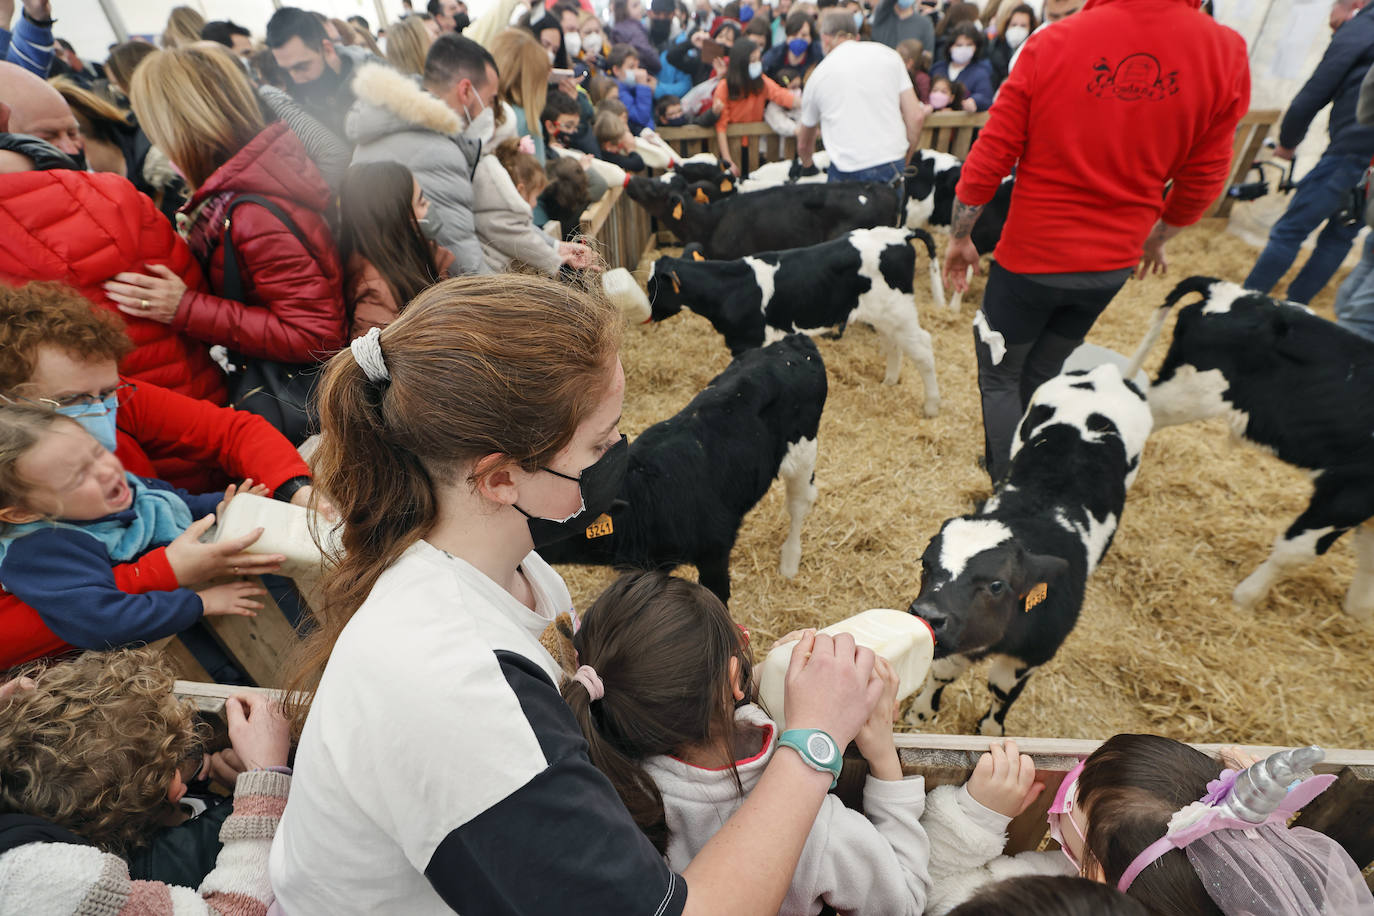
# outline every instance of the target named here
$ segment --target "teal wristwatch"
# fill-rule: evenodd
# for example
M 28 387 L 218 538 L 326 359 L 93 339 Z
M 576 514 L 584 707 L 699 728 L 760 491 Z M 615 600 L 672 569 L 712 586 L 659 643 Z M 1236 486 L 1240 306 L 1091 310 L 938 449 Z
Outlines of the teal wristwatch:
M 781 734 L 777 743 L 779 747 L 789 747 L 796 751 L 808 765 L 819 771 L 831 773 L 832 777 L 831 789 L 837 784 L 842 768 L 842 755 L 834 739 L 825 732 L 817 729 L 788 729 Z

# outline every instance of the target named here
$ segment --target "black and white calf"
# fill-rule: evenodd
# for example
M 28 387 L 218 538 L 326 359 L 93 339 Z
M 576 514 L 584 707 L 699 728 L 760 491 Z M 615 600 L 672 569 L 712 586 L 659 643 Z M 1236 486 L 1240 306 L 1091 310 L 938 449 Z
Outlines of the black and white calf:
M 728 261 L 703 260 L 691 245 L 684 258 L 660 258 L 653 266 L 647 285 L 654 321 L 665 320 L 686 307 L 708 319 L 735 355 L 793 332 L 812 334 L 845 328 L 852 320 L 867 323 L 879 332 L 887 362 L 885 384 L 897 384 L 904 354 L 914 362 L 925 385 L 924 415 L 937 416 L 940 400 L 930 334 L 921 327 L 913 296 L 913 277 L 916 255 L 910 241 L 920 239 L 933 259 L 935 243 L 925 231 L 883 227 L 852 231 L 842 238 L 809 247 L 764 253 Z
M 801 558 L 801 526 L 816 497 L 814 482 L 818 427 L 827 394 L 826 371 L 814 341 L 802 335 L 790 335 L 771 345 L 743 353 L 677 414 L 648 428 L 630 444 L 628 472 L 621 496 L 627 506 L 612 513 L 608 524 L 593 523 L 584 534 L 539 549 L 540 555 L 549 562 L 670 570 L 681 564 L 696 565 L 701 583 L 727 602 L 730 594 L 729 558 L 743 519 L 780 475 L 785 483 L 790 530 L 781 550 L 780 573 L 788 579 L 796 575 Z
M 947 520 L 923 552 L 921 591 L 908 610 L 929 623 L 936 639 L 935 658 L 925 688 L 913 703 L 912 714 L 922 722 L 934 716 L 944 689 L 974 662 L 992 656 L 988 682 L 993 706 L 978 724 L 981 735 L 1002 735 L 1007 713 L 1035 669 L 1052 658 L 1079 618 L 1086 582 L 1110 546 L 1152 422 L 1145 396 L 1111 364 L 1061 375 L 1043 384 L 1034 394 L 1014 442 L 1009 470 L 995 494 L 976 513 Z
M 1309 471 L 1315 485 L 1307 508 L 1275 541 L 1269 557 L 1234 590 L 1234 602 L 1246 609 L 1258 604 L 1282 575 L 1326 552 L 1343 533 L 1355 528 L 1356 573 L 1345 598 L 1345 612 L 1360 619 L 1374 616 L 1374 425 L 1374 344 L 1294 303 L 1284 302 L 1211 277 L 1191 277 L 1179 283 L 1166 299 L 1133 361 L 1137 367 L 1159 336 L 1168 311 L 1184 296 L 1198 293 L 1202 298 L 1179 309 L 1173 338 L 1163 364 L 1148 393 L 1156 428 L 1225 415 L 1235 436 L 1270 451 L 1282 461 Z
M 919 150 L 906 173 L 904 215 L 905 225 L 911 228 L 936 228 L 946 230 L 950 227 L 962 162 L 952 154 L 931 150 Z M 991 253 L 999 241 L 1008 215 L 1014 182 L 1010 176 L 1003 180 L 993 199 L 984 207 L 969 236 L 979 254 Z M 932 293 L 937 306 L 946 306 L 945 292 L 937 261 L 931 264 Z M 956 313 L 961 306 L 962 294 L 957 292 L 947 306 Z
M 675 189 L 672 183 L 635 176 L 626 185 L 626 193 L 686 244 L 699 243 L 708 258 L 733 259 L 760 252 L 801 247 L 835 239 L 854 229 L 897 225 L 899 213 L 899 188 L 881 182 L 853 182 L 783 186 L 745 194 L 729 194 L 711 202 L 706 192 L 695 187 L 689 192 Z

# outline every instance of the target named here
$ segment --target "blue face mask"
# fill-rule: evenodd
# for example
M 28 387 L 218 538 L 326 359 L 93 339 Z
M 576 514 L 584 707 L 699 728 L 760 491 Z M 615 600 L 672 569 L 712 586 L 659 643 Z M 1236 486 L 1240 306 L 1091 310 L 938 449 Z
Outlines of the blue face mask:
M 748 74 L 751 80 L 759 79 L 762 75 L 763 70 L 762 63 L 758 61 L 748 63 Z
M 803 56 L 808 50 L 811 44 L 808 40 L 800 38 L 796 38 L 788 41 L 788 50 L 795 56 Z
M 861 30 L 864 22 L 864 17 L 862 12 L 854 12 L 853 17 L 856 33 Z
M 75 420 L 103 446 L 112 453 L 117 449 L 116 418 L 119 400 L 118 395 L 112 394 L 100 403 L 105 413 L 95 412 L 93 405 L 83 403 L 64 406 L 57 408 L 56 412 Z
M 897 0 L 897 5 L 903 9 L 909 9 L 915 5 L 915 0 Z
M 741 6 L 739 12 L 739 20 L 742 24 L 746 24 L 754 17 L 754 11 L 752 7 L 745 6 Z

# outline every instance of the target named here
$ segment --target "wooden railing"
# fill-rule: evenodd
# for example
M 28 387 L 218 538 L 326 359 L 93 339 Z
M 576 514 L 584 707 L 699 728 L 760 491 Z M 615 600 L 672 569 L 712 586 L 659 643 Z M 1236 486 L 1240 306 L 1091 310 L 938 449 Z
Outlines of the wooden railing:
M 1347 749 L 1326 749 L 1326 759 L 1315 768 L 1316 772 L 1337 774 L 1338 780 L 1300 813 L 1294 824 L 1317 830 L 1335 839 L 1363 869 L 1374 859 L 1374 751 Z M 1036 780 L 1046 787 L 1028 809 L 1012 821 L 1008 829 L 1007 855 L 1037 849 L 1047 842 L 1046 812 L 1067 772 L 1098 748 L 1102 741 L 1046 738 L 1015 738 L 1020 751 L 1032 757 L 1036 766 Z M 905 776 L 923 775 L 927 790 L 943 785 L 962 784 L 970 777 L 980 755 L 988 749 L 989 737 L 899 733 L 894 737 Z M 254 689 L 178 680 L 173 691 L 179 697 L 192 701 L 200 712 L 214 720 L 223 718 L 225 701 L 230 695 Z M 862 789 L 868 765 L 851 750 L 835 792 L 849 806 L 861 810 Z M 1260 759 L 1282 748 L 1252 745 L 1240 748 Z M 1221 745 L 1195 744 L 1196 749 L 1215 757 Z M 279 691 L 263 691 L 278 697 Z
M 1282 111 L 1267 109 L 1249 111 L 1239 122 L 1234 142 L 1230 173 L 1226 185 L 1226 189 L 1244 181 L 1254 161 L 1258 158 L 1265 140 L 1281 120 Z M 1228 218 L 1235 200 L 1224 192 L 1206 213 L 1206 218 Z

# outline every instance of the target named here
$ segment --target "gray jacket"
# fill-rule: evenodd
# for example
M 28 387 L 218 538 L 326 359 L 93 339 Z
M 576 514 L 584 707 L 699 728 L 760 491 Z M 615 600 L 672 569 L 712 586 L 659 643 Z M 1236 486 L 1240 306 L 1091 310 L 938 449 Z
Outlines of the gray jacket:
M 394 161 L 408 166 L 431 203 L 430 214 L 442 222 L 436 243 L 455 254 L 453 273 L 489 273 L 475 230 L 472 180 L 481 144 L 462 137 L 463 120 L 449 106 L 420 87 L 418 78 L 407 77 L 382 65 L 362 66 L 352 84 L 357 100 L 347 117 L 346 128 L 348 140 L 356 145 L 353 163 Z

